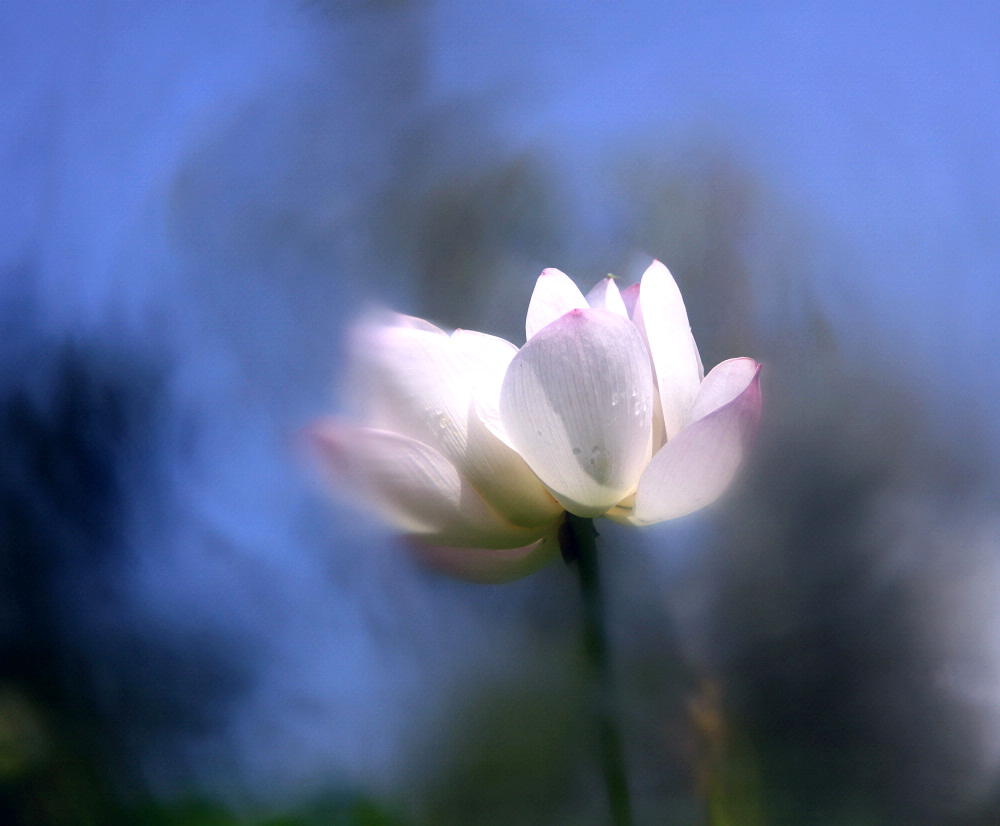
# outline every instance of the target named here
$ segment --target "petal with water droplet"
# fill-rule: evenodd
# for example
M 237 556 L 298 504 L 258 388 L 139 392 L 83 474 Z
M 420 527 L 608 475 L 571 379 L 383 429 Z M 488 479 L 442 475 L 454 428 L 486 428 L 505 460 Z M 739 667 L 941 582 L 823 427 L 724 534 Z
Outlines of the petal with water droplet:
M 503 427 L 512 444 L 566 510 L 581 516 L 597 516 L 618 502 L 634 488 L 649 456 L 653 405 L 653 383 L 647 351 L 637 330 L 628 320 L 604 310 L 575 309 L 542 329 L 519 351 L 507 371 L 500 395 L 500 411 Z

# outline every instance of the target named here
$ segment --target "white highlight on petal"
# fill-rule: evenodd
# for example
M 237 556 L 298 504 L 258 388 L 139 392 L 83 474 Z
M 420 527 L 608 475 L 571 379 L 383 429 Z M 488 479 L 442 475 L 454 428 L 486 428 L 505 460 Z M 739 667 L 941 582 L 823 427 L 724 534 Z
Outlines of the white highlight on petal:
M 548 268 L 543 271 L 537 280 L 529 304 L 526 321 L 526 340 L 529 340 L 541 329 L 573 309 L 583 309 L 589 307 L 587 300 L 574 282 L 564 273 L 558 269 Z
M 645 338 L 656 375 L 668 441 L 680 432 L 704 375 L 703 369 L 679 288 L 666 267 L 655 260 L 642 277 L 633 320 Z
M 648 353 L 639 333 L 628 320 L 605 310 L 575 309 L 537 332 L 517 354 L 506 373 L 500 396 L 500 411 L 503 427 L 512 444 L 564 508 L 584 517 L 601 515 L 633 490 L 649 457 L 653 402 L 653 385 Z
M 386 319 L 360 325 L 354 329 L 351 340 L 352 381 L 367 404 L 360 413 L 366 424 L 375 428 L 398 432 L 437 448 L 447 455 L 456 455 L 464 451 L 465 433 L 464 417 L 468 402 L 465 372 L 446 333 L 428 324 L 414 325 L 411 317 L 392 315 Z
M 637 524 L 649 524 L 683 516 L 709 504 L 724 492 L 746 459 L 757 431 L 761 407 L 758 365 L 754 365 L 753 374 L 748 384 L 735 398 L 686 427 L 654 456 L 642 475 L 636 493 L 634 510 L 631 515 L 621 518 L 613 514 L 612 518 Z M 746 369 L 742 365 L 737 368 L 725 368 L 724 373 Z
M 518 349 L 514 344 L 496 336 L 469 330 L 458 329 L 451 336 L 451 341 L 464 373 L 467 384 L 474 388 L 482 384 L 493 383 L 499 386 L 510 362 L 516 354 Z

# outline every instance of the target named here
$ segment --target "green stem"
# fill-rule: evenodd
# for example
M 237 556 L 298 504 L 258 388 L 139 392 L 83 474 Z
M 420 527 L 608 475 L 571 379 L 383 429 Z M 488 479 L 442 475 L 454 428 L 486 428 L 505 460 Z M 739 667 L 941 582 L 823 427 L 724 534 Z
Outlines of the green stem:
M 596 542 L 597 532 L 591 519 L 567 514 L 566 528 L 561 535 L 563 555 L 569 563 L 576 561 L 583 605 L 583 635 L 585 652 L 593 688 L 603 774 L 612 812 L 612 823 L 616 826 L 632 826 L 632 817 L 622 747 L 614 715 L 614 696 L 608 648 Z

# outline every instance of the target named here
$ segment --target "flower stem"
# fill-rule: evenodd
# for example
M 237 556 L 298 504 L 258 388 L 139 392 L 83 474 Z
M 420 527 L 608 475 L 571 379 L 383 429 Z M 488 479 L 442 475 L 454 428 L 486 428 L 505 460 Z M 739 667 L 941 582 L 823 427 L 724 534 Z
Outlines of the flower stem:
M 583 605 L 583 640 L 597 721 L 602 769 L 612 814 L 612 823 L 616 826 L 632 826 L 632 817 L 622 747 L 614 715 L 614 696 L 608 651 L 605 619 L 596 542 L 597 532 L 591 519 L 567 514 L 567 522 L 560 536 L 563 554 L 568 563 L 576 562 Z

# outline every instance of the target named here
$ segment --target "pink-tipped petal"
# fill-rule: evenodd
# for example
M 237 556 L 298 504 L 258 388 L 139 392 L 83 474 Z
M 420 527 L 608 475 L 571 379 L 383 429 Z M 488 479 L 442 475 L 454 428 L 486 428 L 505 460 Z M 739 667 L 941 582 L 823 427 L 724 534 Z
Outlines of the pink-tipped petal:
M 401 531 L 429 543 L 453 546 L 495 548 L 518 548 L 534 542 L 549 531 L 518 528 L 502 519 L 488 507 L 475 489 L 447 459 L 431 447 L 399 434 L 328 421 L 314 427 L 311 433 L 328 476 L 343 491 L 353 493 L 358 506 L 374 510 Z
M 734 358 L 721 363 L 711 370 L 703 381 L 694 400 L 686 418 L 685 426 L 698 420 L 735 399 L 749 386 L 759 371 L 759 365 L 751 358 Z
M 617 520 L 637 524 L 649 524 L 683 516 L 710 504 L 725 491 L 745 461 L 757 432 L 761 408 L 758 366 L 748 385 L 732 400 L 685 428 L 655 455 L 644 472 L 637 488 L 634 509 L 631 515 Z
M 512 360 L 501 389 L 500 410 L 504 430 L 520 454 L 564 508 L 580 516 L 597 516 L 616 504 L 634 488 L 649 457 L 654 398 L 651 371 L 645 345 L 631 321 L 604 310 L 576 309 L 536 333 Z
M 667 438 L 672 439 L 682 428 L 704 375 L 699 353 L 692 334 L 685 307 L 679 288 L 666 267 L 657 260 L 643 274 L 633 319 L 645 338 L 655 371 L 663 412 Z
M 630 317 L 628 311 L 613 277 L 609 276 L 600 281 L 587 295 L 586 299 L 590 307 L 597 309 L 604 309 L 626 318 Z
M 557 269 L 549 268 L 543 271 L 537 280 L 529 304 L 526 321 L 526 339 L 530 340 L 537 332 L 569 311 L 589 307 L 587 300 L 573 281 L 564 273 Z
M 495 584 L 508 582 L 530 575 L 559 557 L 557 537 L 554 533 L 525 547 L 512 549 L 497 549 L 446 547 L 413 542 L 412 551 L 422 562 L 451 576 L 482 584 Z

